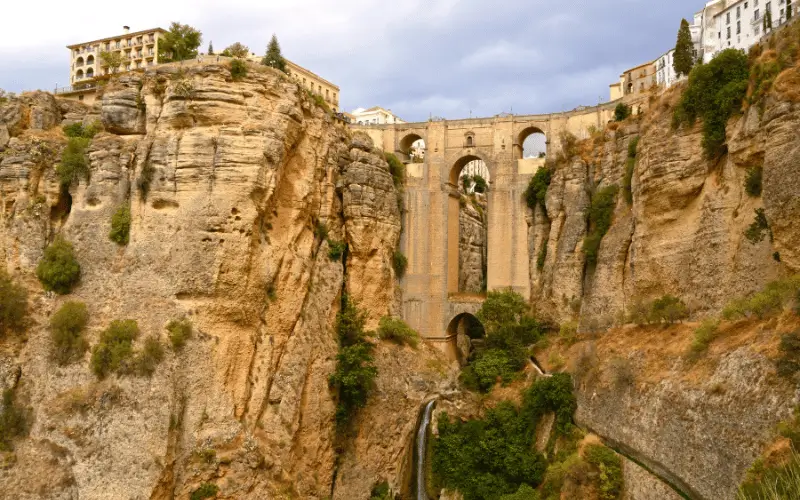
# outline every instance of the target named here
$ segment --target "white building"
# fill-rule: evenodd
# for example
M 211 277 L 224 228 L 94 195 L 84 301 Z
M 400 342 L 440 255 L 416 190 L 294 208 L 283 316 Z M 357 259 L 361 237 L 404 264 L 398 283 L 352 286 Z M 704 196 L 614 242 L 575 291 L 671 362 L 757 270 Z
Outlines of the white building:
M 358 108 L 350 113 L 352 116 L 351 120 L 353 124 L 362 125 L 402 124 L 403 123 L 407 123 L 392 113 L 391 111 L 378 106 L 376 106 L 368 109 Z
M 746 51 L 761 40 L 764 35 L 770 33 L 770 28 L 764 34 L 764 17 L 767 11 L 771 11 L 772 21 L 772 31 L 786 22 L 786 9 L 788 4 L 792 3 L 793 11 L 797 10 L 800 0 L 742 0 L 734 1 L 728 0 L 727 4 L 718 12 L 714 16 L 716 28 L 716 44 L 712 52 L 704 57 L 705 63 L 720 51 L 730 48 L 740 49 Z
M 656 83 L 661 87 L 666 88 L 670 87 L 679 80 L 674 69 L 674 59 L 675 49 L 671 49 L 656 60 Z

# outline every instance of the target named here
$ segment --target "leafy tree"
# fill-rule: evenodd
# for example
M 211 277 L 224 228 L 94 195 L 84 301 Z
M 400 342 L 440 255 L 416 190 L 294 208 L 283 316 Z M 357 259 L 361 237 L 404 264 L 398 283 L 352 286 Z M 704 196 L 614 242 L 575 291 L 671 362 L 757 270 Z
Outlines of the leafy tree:
M 242 58 L 246 58 L 250 54 L 250 50 L 247 46 L 240 43 L 240 42 L 236 42 L 224 49 L 221 55 L 229 57 Z
M 388 340 L 400 345 L 408 345 L 416 349 L 419 341 L 419 334 L 401 319 L 385 316 L 380 319 L 379 326 L 377 332 L 379 338 L 383 340 Z
M 615 108 L 614 115 L 614 120 L 618 122 L 624 121 L 626 119 L 630 116 L 632 112 L 631 107 L 623 103 L 618 103 Z
M 195 58 L 198 54 L 198 48 L 202 41 L 202 33 L 196 29 L 188 25 L 172 22 L 169 29 L 159 41 L 159 60 L 163 62 L 170 62 L 186 60 Z
M 602 445 L 597 444 L 593 444 L 586 447 L 584 452 L 587 462 L 597 467 L 600 472 L 600 500 L 617 500 L 622 495 L 624 483 L 621 458 L 614 451 Z
M 118 208 L 113 215 L 111 224 L 112 228 L 109 234 L 110 239 L 120 245 L 127 245 L 129 241 L 129 237 L 131 222 L 131 216 L 130 209 L 127 204 Z
M 43 257 L 37 266 L 36 271 L 37 277 L 47 291 L 53 291 L 59 294 L 68 294 L 77 283 L 80 278 L 81 268 L 75 256 L 72 244 L 59 236 L 45 249 Z
M 673 60 L 673 67 L 675 72 L 678 77 L 685 75 L 689 75 L 694 64 L 693 49 L 694 49 L 688 22 L 686 19 L 682 19 L 678 33 Z
M 395 274 L 398 279 L 402 279 L 405 275 L 408 267 L 408 259 L 401 251 L 397 250 L 393 254 L 392 259 L 392 263 Z
M 232 79 L 236 81 L 240 80 L 247 76 L 247 65 L 245 61 L 241 59 L 237 58 L 232 60 L 230 70 Z
M 214 55 L 213 42 L 214 41 L 210 41 L 209 44 L 207 51 L 208 55 Z
M 52 357 L 59 365 L 65 365 L 71 362 L 80 360 L 89 345 L 83 336 L 83 332 L 88 324 L 89 316 L 86 305 L 82 302 L 68 301 L 53 315 L 50 321 L 50 328 L 53 345 Z
M 287 67 L 285 58 L 282 55 L 281 49 L 278 41 L 276 35 L 273 34 L 268 46 L 265 56 L 262 60 L 262 64 L 279 70 L 285 73 L 287 72 Z
M 27 292 L 23 287 L 15 283 L 9 275 L 4 270 L 0 270 L 0 334 L 10 331 L 20 331 L 24 328 L 27 311 Z
M 56 170 L 62 189 L 66 189 L 82 177 L 88 181 L 90 171 L 88 162 L 86 158 L 86 150 L 90 141 L 88 138 L 80 137 L 71 137 L 66 147 L 62 153 L 61 162 L 57 165 Z
M 463 174 L 461 177 L 462 186 L 464 193 L 469 193 L 472 186 L 473 181 L 471 176 L 467 174 Z
M 133 320 L 113 320 L 108 328 L 102 332 L 98 344 L 93 348 L 90 363 L 93 372 L 101 379 L 113 372 L 120 371 L 125 372 L 130 368 L 129 360 L 133 355 L 132 341 L 139 336 L 139 330 L 137 322 Z
M 764 240 L 765 234 L 771 234 L 770 227 L 763 208 L 755 209 L 755 216 L 753 222 L 744 233 L 745 237 L 753 244 L 759 243 Z
M 482 176 L 475 174 L 472 179 L 474 184 L 474 192 L 483 194 L 488 191 L 488 184 L 486 180 Z
M 111 73 L 117 73 L 119 69 L 122 65 L 125 60 L 121 52 L 117 52 L 101 51 L 99 55 L 101 62 L 102 66 L 108 67 Z

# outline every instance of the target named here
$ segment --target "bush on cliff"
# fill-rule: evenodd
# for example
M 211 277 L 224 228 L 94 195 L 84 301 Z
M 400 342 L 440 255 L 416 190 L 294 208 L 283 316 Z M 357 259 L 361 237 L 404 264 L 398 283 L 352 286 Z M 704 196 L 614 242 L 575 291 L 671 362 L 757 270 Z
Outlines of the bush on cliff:
M 335 415 L 338 432 L 345 431 L 358 410 L 365 406 L 370 391 L 377 375 L 377 368 L 374 363 L 373 352 L 374 347 L 366 338 L 367 334 L 364 330 L 367 317 L 365 311 L 360 311 L 354 303 L 346 295 L 342 300 L 342 309 L 337 316 L 335 328 L 339 342 L 339 351 L 336 357 L 336 367 L 334 373 L 329 376 L 329 387 L 334 391 L 337 405 Z
M 405 166 L 393 153 L 385 152 L 385 159 L 389 166 L 389 171 L 392 176 L 395 187 L 402 187 L 405 183 Z
M 36 271 L 37 277 L 47 291 L 53 291 L 61 295 L 68 294 L 80 279 L 81 268 L 74 254 L 73 246 L 59 235 L 45 250 L 43 257 L 37 266 Z
M 171 320 L 167 325 L 168 336 L 174 350 L 178 350 L 182 349 L 188 339 L 190 339 L 192 335 L 192 323 L 187 319 L 183 319 L 179 320 Z
M 88 180 L 90 171 L 88 162 L 86 158 L 86 150 L 89 144 L 90 139 L 81 137 L 71 137 L 68 141 L 67 145 L 62 154 L 61 160 L 56 168 L 56 172 L 63 190 L 66 189 L 81 178 Z
M 599 500 L 617 500 L 622 495 L 624 483 L 621 458 L 612 450 L 604 446 L 594 444 L 586 447 L 584 454 L 587 462 L 595 466 L 600 471 Z
M 212 483 L 203 483 L 202 485 L 192 492 L 190 496 L 190 500 L 203 500 L 215 497 L 219 491 L 219 487 Z
M 405 275 L 408 267 L 408 259 L 401 251 L 397 250 L 393 253 L 392 262 L 393 268 L 398 279 L 402 279 Z
M 29 426 L 29 419 L 26 411 L 18 406 L 15 400 L 15 391 L 9 388 L 3 391 L 2 400 L 0 403 L 0 451 L 13 451 L 12 441 L 16 438 L 24 436 L 27 434 Z
M 27 311 L 27 292 L 23 287 L 15 283 L 9 275 L 4 270 L 0 270 L 0 335 L 10 331 L 18 332 L 24 328 Z
M 589 230 L 583 242 L 583 251 L 586 257 L 587 264 L 592 265 L 596 265 L 600 245 L 603 238 L 611 226 L 613 214 L 616 203 L 616 198 L 619 188 L 616 184 L 602 188 L 594 194 L 588 212 L 588 222 Z
M 768 283 L 762 290 L 746 298 L 734 299 L 723 308 L 722 317 L 727 320 L 735 320 L 753 316 L 762 319 L 781 312 L 788 305 L 800 294 L 800 275 L 795 275 Z
M 133 320 L 113 320 L 108 328 L 102 332 L 98 344 L 93 348 L 90 363 L 91 368 L 97 377 L 102 379 L 112 372 L 127 372 L 130 368 L 129 362 L 133 355 L 133 341 L 139 336 L 139 330 L 137 322 Z
M 97 122 L 91 123 L 93 124 L 84 125 L 80 122 L 76 122 L 71 124 L 63 126 L 62 129 L 67 137 L 72 138 L 77 138 L 92 139 L 103 127 Z
M 687 86 L 673 115 L 673 125 L 677 127 L 684 124 L 691 125 L 700 117 L 703 121 L 703 148 L 708 158 L 714 158 L 725 152 L 726 132 L 727 121 L 732 115 L 741 111 L 741 107 L 747 91 L 749 75 L 748 59 L 744 53 L 735 49 L 728 49 L 721 52 L 707 64 L 698 65 L 690 72 Z
M 765 212 L 763 208 L 757 208 L 755 212 L 754 220 L 745 232 L 744 235 L 751 244 L 757 244 L 764 240 L 765 235 L 769 235 L 772 240 L 772 235 L 768 220 L 767 220 Z
M 659 323 L 663 322 L 671 324 L 681 321 L 688 318 L 689 314 L 687 306 L 680 298 L 667 294 L 653 301 L 650 308 L 649 319 L 651 323 Z
M 628 145 L 628 157 L 626 161 L 626 170 L 623 179 L 622 188 L 625 200 L 630 206 L 633 202 L 632 181 L 635 168 L 638 149 L 639 138 L 638 136 L 631 139 Z
M 745 190 L 748 195 L 752 197 L 761 197 L 762 191 L 763 167 L 759 165 L 749 168 L 746 173 L 745 184 Z
M 631 115 L 631 107 L 623 103 L 619 103 L 615 108 L 614 115 L 614 120 L 618 122 L 624 121 L 626 119 Z
M 246 62 L 241 59 L 236 58 L 231 61 L 230 69 L 230 73 L 233 80 L 236 81 L 240 80 L 247 76 L 248 72 Z
M 416 349 L 419 341 L 419 334 L 401 319 L 386 316 L 380 319 L 379 326 L 377 331 L 378 337 L 382 340 L 387 340 L 395 343 L 399 345 L 408 345 Z
M 546 204 L 546 197 L 547 191 L 552 180 L 552 175 L 553 171 L 547 165 L 539 169 L 530 181 L 528 186 L 524 194 L 525 199 L 528 207 L 532 210 L 537 206 L 541 207 L 542 211 L 547 215 Z
M 50 328 L 53 344 L 52 357 L 59 365 L 63 365 L 80 360 L 88 348 L 88 344 L 83 334 L 89 319 L 87 307 L 83 302 L 68 301 L 53 315 L 50 321 Z
M 131 216 L 130 209 L 127 204 L 118 208 L 112 216 L 111 226 L 111 230 L 109 234 L 109 239 L 120 245 L 127 245 L 129 241 L 129 236 L 131 224 Z

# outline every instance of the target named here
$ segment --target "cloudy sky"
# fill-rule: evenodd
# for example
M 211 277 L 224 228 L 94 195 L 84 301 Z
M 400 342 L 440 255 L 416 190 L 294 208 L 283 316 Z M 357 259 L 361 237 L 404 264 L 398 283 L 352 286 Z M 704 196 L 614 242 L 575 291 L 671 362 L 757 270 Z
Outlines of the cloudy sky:
M 382 0 L 144 0 L 118 4 L 88 0 L 77 2 L 29 0 L 8 2 L 0 18 L 0 88 L 11 91 L 51 88 L 68 84 L 69 53 L 65 45 L 117 35 L 125 23 L 135 31 L 159 26 L 166 28 L 172 20 L 190 24 L 203 31 L 203 52 L 211 40 L 217 51 L 238 40 L 261 54 L 272 33 L 277 33 L 286 57 L 341 86 L 341 109 L 382 105 L 409 121 L 424 121 L 431 115 L 452 119 L 473 116 L 492 116 L 501 112 L 540 113 L 566 110 L 608 99 L 608 86 L 625 69 L 653 59 L 673 46 L 681 17 L 688 18 L 703 6 L 704 0 L 406 0 L 402 2 Z

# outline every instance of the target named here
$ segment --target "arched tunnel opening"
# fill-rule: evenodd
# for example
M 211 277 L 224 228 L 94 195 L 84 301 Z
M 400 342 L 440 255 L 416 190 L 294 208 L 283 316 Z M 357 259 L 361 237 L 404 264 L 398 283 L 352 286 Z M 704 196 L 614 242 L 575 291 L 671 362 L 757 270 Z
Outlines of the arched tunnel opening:
M 456 162 L 451 169 L 450 176 L 451 194 L 451 218 L 448 224 L 449 277 L 453 281 L 448 285 L 451 293 L 481 295 L 486 293 L 488 282 L 488 222 L 490 178 L 490 172 L 485 160 L 473 155 L 467 155 Z
M 450 350 L 461 366 L 465 366 L 476 349 L 480 349 L 483 345 L 485 339 L 486 333 L 482 323 L 473 314 L 467 313 L 461 313 L 451 320 L 446 333 L 451 340 Z

